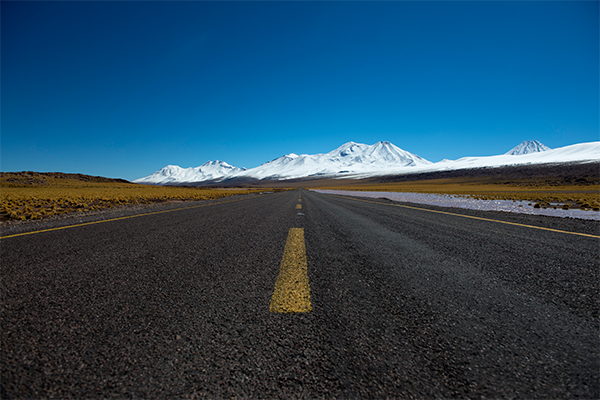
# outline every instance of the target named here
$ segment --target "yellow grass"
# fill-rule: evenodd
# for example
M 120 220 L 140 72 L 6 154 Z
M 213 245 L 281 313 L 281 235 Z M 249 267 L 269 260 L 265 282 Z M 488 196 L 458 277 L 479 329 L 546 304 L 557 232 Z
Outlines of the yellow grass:
M 180 187 L 168 187 L 141 185 L 117 182 L 99 182 L 47 177 L 37 175 L 34 179 L 28 176 L 28 180 L 18 179 L 0 181 L 0 216 L 3 220 L 12 219 L 22 220 L 29 219 L 40 219 L 49 216 L 75 212 L 84 212 L 103 209 L 132 204 L 146 204 L 170 201 L 206 200 L 241 194 L 264 192 L 266 189 L 215 189 Z
M 458 195 L 476 199 L 493 200 L 520 200 L 538 203 L 542 206 L 547 206 L 551 203 L 561 205 L 568 204 L 570 208 L 585 208 L 594 209 L 600 208 L 600 185 L 576 186 L 551 186 L 539 184 L 508 184 L 490 183 L 483 180 L 478 181 L 462 178 L 449 178 L 407 182 L 379 183 L 361 183 L 351 184 L 347 181 L 332 185 L 322 185 L 319 189 L 372 191 L 406 192 L 440 194 Z

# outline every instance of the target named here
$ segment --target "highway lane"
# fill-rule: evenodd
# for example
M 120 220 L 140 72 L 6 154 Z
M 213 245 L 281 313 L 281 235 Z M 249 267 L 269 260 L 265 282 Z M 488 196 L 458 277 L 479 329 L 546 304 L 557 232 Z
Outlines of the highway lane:
M 74 397 L 222 397 L 446 398 L 451 397 L 598 398 L 598 271 L 599 239 L 399 207 L 384 199 L 369 202 L 302 191 L 291 191 L 209 206 L 1 239 L 1 337 L 3 398 Z M 288 234 L 292 228 L 303 228 L 312 312 L 291 314 L 268 311 Z M 458 211 L 465 214 L 598 235 L 598 222 Z

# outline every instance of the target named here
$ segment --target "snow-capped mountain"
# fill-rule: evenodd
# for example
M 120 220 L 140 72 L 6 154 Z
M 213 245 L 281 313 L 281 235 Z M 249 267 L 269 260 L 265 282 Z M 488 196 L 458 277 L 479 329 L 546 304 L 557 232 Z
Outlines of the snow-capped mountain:
M 146 177 L 135 180 L 134 183 L 157 184 L 170 184 L 193 183 L 208 181 L 217 182 L 235 178 L 244 179 L 290 179 L 315 176 L 336 176 L 342 174 L 362 173 L 382 171 L 391 168 L 424 166 L 432 163 L 419 156 L 401 149 L 389 142 L 379 142 L 371 145 L 349 142 L 328 153 L 311 155 L 306 154 L 298 155 L 293 153 L 283 156 L 252 169 L 237 168 L 221 161 L 210 161 L 197 168 L 184 168 L 170 165 Z
M 311 155 L 306 154 L 298 155 L 293 153 L 283 156 L 254 168 L 238 174 L 237 177 L 249 177 L 259 179 L 290 179 L 306 177 L 324 176 L 381 171 L 391 168 L 424 166 L 432 163 L 419 156 L 403 150 L 389 142 L 383 141 L 371 145 L 349 142 L 328 153 Z
M 135 180 L 132 182 L 144 184 L 172 184 L 190 182 L 199 182 L 212 180 L 216 180 L 247 170 L 243 168 L 234 167 L 223 161 L 215 160 L 217 161 L 209 161 L 199 167 L 191 168 L 184 168 L 174 165 L 169 165 L 154 173 L 149 176 Z
M 536 140 L 532 141 L 528 141 L 526 140 L 521 143 L 515 147 L 505 154 L 508 155 L 519 155 L 535 153 L 551 150 L 551 149 L 540 142 Z
M 544 151 L 526 154 L 516 155 L 511 155 L 507 154 L 494 156 L 474 157 L 465 157 L 455 160 L 443 160 L 439 162 L 409 170 L 405 168 L 395 168 L 389 169 L 383 174 L 379 173 L 361 174 L 352 177 L 355 178 L 361 178 L 385 175 L 397 175 L 402 174 L 452 170 L 507 166 L 516 165 L 539 164 L 574 163 L 600 162 L 600 142 L 590 142 L 588 143 L 581 143 Z
M 149 176 L 134 181 L 135 183 L 154 184 L 174 184 L 235 181 L 236 182 L 266 179 L 271 180 L 279 180 L 320 177 L 337 178 L 362 178 L 366 177 L 464 169 L 525 164 L 534 164 L 600 162 L 600 142 L 582 143 L 554 149 L 550 149 L 538 142 L 526 142 L 522 143 L 510 152 L 521 149 L 518 155 L 510 154 L 482 157 L 464 157 L 457 160 L 443 160 L 434 164 L 419 156 L 401 149 L 389 142 L 379 142 L 372 145 L 349 142 L 328 153 L 309 155 L 288 154 L 251 169 L 234 167 L 222 161 L 210 161 L 197 168 L 186 168 L 170 165 Z M 537 151 L 532 151 L 528 143 L 535 143 Z

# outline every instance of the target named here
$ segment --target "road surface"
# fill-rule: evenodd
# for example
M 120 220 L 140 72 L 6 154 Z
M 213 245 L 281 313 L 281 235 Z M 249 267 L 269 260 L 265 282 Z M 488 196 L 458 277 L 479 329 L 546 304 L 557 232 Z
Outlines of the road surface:
M 599 398 L 599 222 L 460 210 L 327 195 L 301 190 L 196 204 L 189 208 L 17 236 L 5 229 L 1 233 L 1 398 L 75 397 L 162 398 L 454 398 Z M 308 284 L 303 313 L 271 312 L 270 306 L 289 246 L 303 242 L 288 253 L 305 262 Z M 55 226 L 48 222 L 35 229 Z

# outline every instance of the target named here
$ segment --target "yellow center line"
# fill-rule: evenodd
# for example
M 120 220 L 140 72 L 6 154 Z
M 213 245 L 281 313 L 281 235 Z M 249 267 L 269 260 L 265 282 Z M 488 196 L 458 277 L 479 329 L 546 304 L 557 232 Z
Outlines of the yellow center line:
M 21 236 L 29 235 L 46 232 L 54 231 L 96 224 L 139 217 L 144 216 L 153 215 L 196 208 L 204 207 L 212 205 L 222 204 L 239 201 L 247 199 L 248 198 L 242 198 L 238 199 L 230 200 L 220 202 L 186 207 L 179 208 L 139 214 L 128 216 L 90 222 L 71 225 L 35 231 L 27 232 L 4 236 L 0 237 L 0 239 L 3 239 Z
M 517 223 L 486 218 L 442 211 L 422 208 L 417 207 L 398 204 L 389 204 L 355 198 L 351 197 L 329 194 L 329 195 L 370 203 L 411 209 L 430 212 L 473 219 L 499 223 L 530 228 L 549 231 L 567 234 L 589 237 L 596 238 L 600 238 L 600 236 L 596 235 L 561 230 Z
M 312 311 L 310 296 L 310 290 L 307 272 L 307 263 L 303 228 L 291 228 L 288 234 L 281 263 L 278 277 L 276 281 L 273 295 L 270 304 L 270 312 L 277 313 L 295 313 L 308 312 Z
M 302 209 L 302 205 L 301 204 L 297 204 L 296 207 L 296 209 Z

